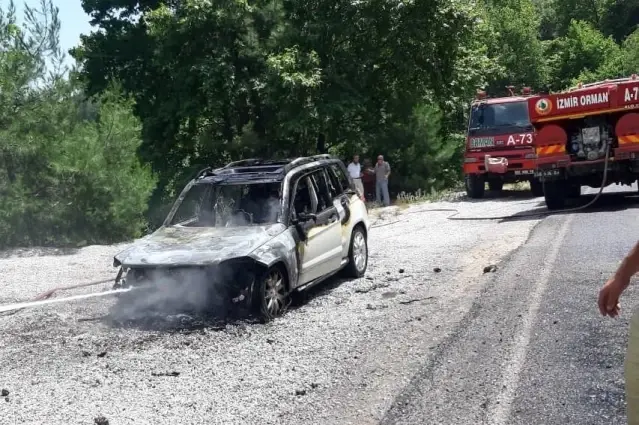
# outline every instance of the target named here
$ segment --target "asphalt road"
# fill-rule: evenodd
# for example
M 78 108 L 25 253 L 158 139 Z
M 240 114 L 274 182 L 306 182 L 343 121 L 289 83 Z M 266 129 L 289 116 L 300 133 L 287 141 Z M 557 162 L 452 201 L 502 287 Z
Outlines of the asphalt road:
M 534 228 L 525 244 L 502 261 L 500 270 L 484 287 L 481 294 L 452 334 L 438 346 L 434 354 L 399 395 L 383 420 L 382 424 L 474 424 L 507 425 L 625 424 L 623 362 L 630 316 L 639 299 L 639 285 L 629 287 L 621 301 L 623 312 L 618 319 L 601 318 L 596 307 L 597 294 L 602 284 L 614 271 L 625 254 L 639 238 L 638 198 L 605 195 L 595 207 L 579 213 L 551 216 L 543 220 Z M 606 191 L 622 190 L 613 186 Z

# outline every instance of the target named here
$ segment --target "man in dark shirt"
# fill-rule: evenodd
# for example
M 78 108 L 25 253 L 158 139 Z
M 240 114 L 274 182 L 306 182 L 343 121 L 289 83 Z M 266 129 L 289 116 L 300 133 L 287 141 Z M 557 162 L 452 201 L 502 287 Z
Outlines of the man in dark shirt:
M 374 168 L 374 172 L 376 179 L 376 199 L 378 203 L 382 202 L 382 196 L 383 198 L 383 203 L 386 207 L 390 205 L 390 200 L 388 188 L 388 178 L 390 174 L 391 170 L 389 163 L 385 161 L 383 155 L 378 155 L 377 162 Z

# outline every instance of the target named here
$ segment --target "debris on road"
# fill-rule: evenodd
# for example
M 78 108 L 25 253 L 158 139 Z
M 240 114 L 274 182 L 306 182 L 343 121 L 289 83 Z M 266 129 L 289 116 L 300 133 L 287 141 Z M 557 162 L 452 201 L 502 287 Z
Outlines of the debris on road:
M 377 283 L 365 288 L 359 288 L 355 289 L 356 294 L 357 293 L 368 293 L 381 288 L 386 288 L 390 286 L 388 283 Z
M 7 389 L 2 389 L 0 393 L 1 396 L 3 397 L 7 397 L 10 393 Z
M 421 301 L 424 301 L 436 298 L 432 296 L 430 296 L 430 297 L 414 299 L 409 300 L 405 301 L 400 301 L 399 304 L 406 305 Z
M 155 377 L 165 377 L 163 376 L 170 377 L 176 377 L 180 375 L 180 372 L 172 371 L 174 372 L 152 372 L 151 375 Z
M 437 267 L 436 266 L 433 270 L 433 272 L 438 273 L 439 273 L 443 270 L 441 268 Z
M 296 396 L 302 396 L 306 395 L 306 390 L 296 390 L 295 393 Z
M 109 425 L 109 423 L 108 419 L 103 416 L 99 416 L 94 419 L 94 421 L 95 425 Z
M 491 265 L 484 267 L 483 272 L 484 273 L 493 273 L 497 271 L 497 266 L 495 265 Z

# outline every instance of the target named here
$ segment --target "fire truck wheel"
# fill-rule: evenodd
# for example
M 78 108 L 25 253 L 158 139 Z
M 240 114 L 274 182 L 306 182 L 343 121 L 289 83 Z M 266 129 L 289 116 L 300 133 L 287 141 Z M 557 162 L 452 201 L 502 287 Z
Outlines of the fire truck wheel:
M 489 181 L 488 185 L 490 190 L 496 192 L 500 192 L 502 189 L 504 184 L 502 180 L 491 180 L 493 181 Z
M 577 184 L 573 184 L 568 186 L 567 195 L 567 197 L 572 198 L 579 198 L 581 195 L 581 186 Z
M 545 182 L 544 187 L 544 193 L 545 201 L 546 205 L 549 210 L 556 210 L 564 208 L 565 204 L 566 197 L 568 193 L 568 187 L 565 181 L 552 181 L 550 182 Z
M 530 182 L 531 191 L 533 196 L 535 197 L 539 197 L 544 196 L 543 184 L 540 180 L 536 179 L 532 179 Z
M 465 176 L 465 181 L 466 191 L 469 198 L 476 199 L 482 198 L 484 196 L 485 188 L 485 181 L 482 175 L 474 174 L 470 174 Z

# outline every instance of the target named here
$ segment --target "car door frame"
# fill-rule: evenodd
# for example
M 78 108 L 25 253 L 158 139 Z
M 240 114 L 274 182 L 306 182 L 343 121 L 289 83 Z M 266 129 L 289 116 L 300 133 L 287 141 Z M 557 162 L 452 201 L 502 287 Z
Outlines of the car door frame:
M 304 285 L 333 272 L 341 268 L 342 258 L 342 235 L 340 218 L 338 210 L 333 203 L 329 203 L 323 211 L 314 211 L 316 218 L 314 223 L 304 226 L 306 230 L 306 237 L 299 241 L 297 245 L 299 272 L 299 284 Z M 294 207 L 295 197 L 300 180 L 307 179 L 311 193 L 311 198 L 316 200 L 315 209 L 319 208 L 319 195 L 311 179 L 311 175 L 320 172 L 324 173 L 323 168 L 319 167 L 308 170 L 295 179 L 289 206 L 291 219 L 294 213 Z M 318 244 L 325 245 L 324 247 L 316 245 Z

